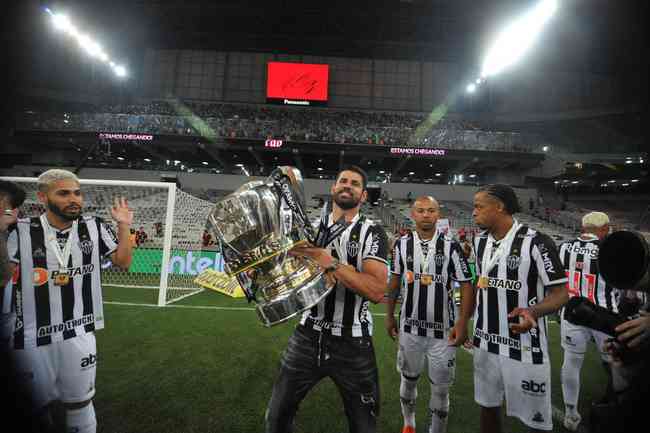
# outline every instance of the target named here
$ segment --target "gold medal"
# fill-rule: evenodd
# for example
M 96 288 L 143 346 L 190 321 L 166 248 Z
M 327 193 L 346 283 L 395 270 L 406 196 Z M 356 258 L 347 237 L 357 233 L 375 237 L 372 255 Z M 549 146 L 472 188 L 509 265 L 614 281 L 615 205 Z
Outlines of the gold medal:
M 485 289 L 489 287 L 489 281 L 488 277 L 484 276 L 480 276 L 477 286 L 478 288 Z
M 420 280 L 422 284 L 427 285 L 427 286 L 431 284 L 433 280 L 431 275 L 427 274 L 421 274 Z
M 54 278 L 54 284 L 58 286 L 64 286 L 68 284 L 70 280 L 70 276 L 67 274 L 60 273 L 62 274 L 57 274 Z

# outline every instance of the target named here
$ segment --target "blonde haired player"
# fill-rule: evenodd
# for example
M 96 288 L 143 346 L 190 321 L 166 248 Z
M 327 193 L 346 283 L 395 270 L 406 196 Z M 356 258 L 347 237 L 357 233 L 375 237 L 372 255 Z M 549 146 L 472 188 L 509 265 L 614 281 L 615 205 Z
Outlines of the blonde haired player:
M 67 170 L 54 169 L 44 172 L 38 179 L 38 199 L 47 211 L 38 217 L 18 219 L 15 229 L 9 234 L 8 249 L 11 261 L 18 274 L 13 290 L 16 318 L 15 329 L 11 338 L 11 346 L 18 377 L 23 378 L 23 384 L 31 393 L 35 410 L 43 412 L 51 401 L 61 400 L 64 406 L 67 431 L 79 433 L 95 433 L 97 425 L 92 401 L 95 391 L 97 353 L 94 332 L 104 326 L 100 273 L 102 257 L 109 257 L 114 265 L 128 269 L 132 258 L 132 250 L 127 236 L 134 216 L 125 199 L 116 199 L 110 213 L 118 228 L 117 240 L 111 227 L 97 217 L 83 215 L 83 196 L 77 176 Z
M 589 299 L 590 301 L 611 311 L 618 313 L 619 291 L 607 283 L 600 274 L 598 267 L 599 243 L 608 235 L 610 228 L 608 215 L 602 212 L 590 212 L 582 217 L 582 233 L 575 239 L 561 245 L 559 254 L 568 277 L 567 285 L 570 297 L 579 296 Z M 561 343 L 564 353 L 564 359 L 562 367 L 562 389 L 565 407 L 564 427 L 571 431 L 575 431 L 582 420 L 577 408 L 580 386 L 580 372 L 589 340 L 594 341 L 601 355 L 603 365 L 609 377 L 608 387 L 611 388 L 611 377 L 610 358 L 604 350 L 604 344 L 608 336 L 601 332 L 585 327 L 572 324 L 566 320 L 561 320 Z

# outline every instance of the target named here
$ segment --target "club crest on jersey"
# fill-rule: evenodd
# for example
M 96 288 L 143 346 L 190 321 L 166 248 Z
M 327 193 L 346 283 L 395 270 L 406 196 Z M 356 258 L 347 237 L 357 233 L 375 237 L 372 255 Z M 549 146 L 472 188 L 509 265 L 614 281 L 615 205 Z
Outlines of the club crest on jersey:
M 355 241 L 349 241 L 347 247 L 347 251 L 348 255 L 352 256 L 356 256 L 359 252 L 359 243 Z
M 516 255 L 511 255 L 507 257 L 507 265 L 508 269 L 513 270 L 518 269 L 519 266 L 521 261 L 521 257 Z
M 434 258 L 435 262 L 437 266 L 442 266 L 442 265 L 444 262 L 444 255 L 442 254 L 436 254 Z
M 91 240 L 84 240 L 78 243 L 79 247 L 85 255 L 90 255 L 92 252 L 94 244 Z
M 43 249 L 39 247 L 33 251 L 32 257 L 36 259 L 40 259 L 45 257 L 45 253 Z
M 408 257 L 407 255 L 407 261 L 408 263 L 412 263 L 413 262 L 413 258 L 410 254 Z

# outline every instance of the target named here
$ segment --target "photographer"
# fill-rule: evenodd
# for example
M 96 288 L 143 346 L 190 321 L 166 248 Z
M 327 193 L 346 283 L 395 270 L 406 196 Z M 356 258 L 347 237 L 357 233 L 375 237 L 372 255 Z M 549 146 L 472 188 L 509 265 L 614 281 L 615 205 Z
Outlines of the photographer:
M 649 303 L 645 299 L 650 283 L 650 249 L 644 238 L 637 233 L 628 231 L 619 231 L 608 236 L 601 242 L 598 260 L 598 265 L 601 275 L 607 283 L 619 288 L 621 292 L 618 314 L 595 304 L 583 297 L 573 297 L 566 306 L 564 318 L 575 325 L 585 326 L 604 333 L 610 336 L 603 345 L 603 350 L 611 356 L 612 391 L 607 401 L 593 403 L 590 417 L 590 432 L 595 433 L 611 433 L 636 431 L 646 423 L 646 407 L 650 397 L 650 318 L 648 312 Z M 635 303 L 631 299 L 644 298 L 640 312 L 635 314 Z
M 639 316 L 627 321 L 616 327 L 617 337 L 604 343 L 604 349 L 612 356 L 612 366 L 613 386 L 615 394 L 612 402 L 607 404 L 594 404 L 592 411 L 592 433 L 608 432 L 612 433 L 634 431 L 646 420 L 645 412 L 647 403 L 650 399 L 650 344 L 650 314 L 647 310 L 649 306 L 645 305 L 646 311 L 642 311 Z

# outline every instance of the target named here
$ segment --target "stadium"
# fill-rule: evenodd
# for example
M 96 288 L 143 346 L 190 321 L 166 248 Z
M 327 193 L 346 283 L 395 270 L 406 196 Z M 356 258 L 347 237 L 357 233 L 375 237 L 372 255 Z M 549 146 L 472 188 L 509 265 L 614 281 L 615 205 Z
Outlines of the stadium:
M 612 230 L 635 230 L 650 240 L 650 186 L 647 123 L 650 68 L 646 51 L 648 3 L 640 0 L 496 0 L 482 3 L 465 0 L 412 0 L 307 2 L 207 1 L 26 1 L 11 7 L 10 22 L 2 29 L 7 44 L 7 80 L 0 152 L 0 177 L 17 183 L 28 193 L 19 215 L 36 217 L 46 210 L 38 200 L 36 178 L 48 168 L 65 168 L 81 178 L 85 213 L 111 221 L 110 207 L 115 197 L 126 197 L 133 212 L 133 262 L 126 272 L 103 262 L 102 283 L 106 328 L 97 332 L 98 356 L 95 406 L 98 432 L 261 432 L 282 353 L 298 319 L 266 329 L 259 323 L 253 303 L 205 288 L 195 280 L 204 270 L 225 270 L 219 243 L 206 221 L 215 204 L 248 182 L 266 179 L 277 166 L 294 166 L 303 174 L 307 216 L 316 226 L 339 171 L 352 163 L 368 173 L 368 198 L 360 212 L 385 230 L 390 247 L 414 225 L 409 214 L 413 199 L 433 195 L 441 205 L 441 226 L 452 239 L 473 238 L 481 231 L 472 218 L 474 195 L 481 186 L 497 183 L 512 185 L 522 206 L 516 220 L 547 235 L 558 245 L 579 235 L 584 214 L 595 210 L 609 214 Z M 385 334 L 385 303 L 371 304 L 381 396 L 378 432 L 400 432 L 402 424 L 395 343 Z M 303 400 L 294 427 L 299 433 L 334 433 L 348 430 L 347 420 L 335 384 L 324 379 Z M 479 432 L 480 408 L 474 400 L 472 349 L 459 348 L 447 428 L 450 433 Z M 593 344 L 584 360 L 579 406 L 584 421 L 577 431 L 590 432 L 587 416 L 608 382 Z M 563 360 L 559 324 L 552 318 L 549 333 L 554 431 L 565 431 L 560 373 Z M 421 382 L 418 403 L 418 431 L 425 431 L 428 385 Z M 529 431 L 516 418 L 504 417 L 504 432 Z

